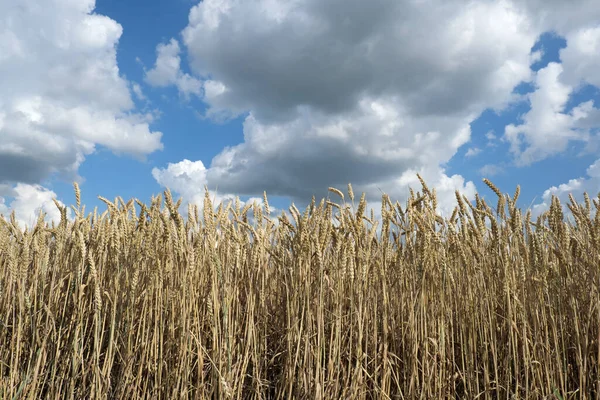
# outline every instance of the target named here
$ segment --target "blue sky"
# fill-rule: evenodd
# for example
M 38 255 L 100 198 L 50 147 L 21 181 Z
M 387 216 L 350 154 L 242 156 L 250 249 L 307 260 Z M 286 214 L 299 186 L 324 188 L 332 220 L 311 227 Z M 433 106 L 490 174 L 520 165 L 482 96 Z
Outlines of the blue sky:
M 73 180 L 79 180 L 86 211 L 106 208 L 96 196 L 137 198 L 145 202 L 168 187 L 185 202 L 200 202 L 206 184 L 218 200 L 260 198 L 266 189 L 271 207 L 286 210 L 292 201 L 303 209 L 314 193 L 319 200 L 331 185 L 343 190 L 350 181 L 356 194 L 364 191 L 377 212 L 382 190 L 404 203 L 410 187 L 419 191 L 416 171 L 439 193 L 441 214 L 453 210 L 455 188 L 473 200 L 476 190 L 495 206 L 495 196 L 481 180 L 487 176 L 505 193 L 521 184 L 520 208 L 534 207 L 534 216 L 546 210 L 554 193 L 564 204 L 570 191 L 581 202 L 583 190 L 595 197 L 600 191 L 598 132 L 600 125 L 600 5 L 591 0 L 578 0 L 576 5 L 542 0 L 469 2 L 436 0 L 400 2 L 375 0 L 366 7 L 362 1 L 321 1 L 237 0 L 172 1 L 60 0 L 25 1 L 9 0 L 0 5 L 0 91 L 6 94 L 0 101 L 0 183 L 0 214 L 8 215 L 14 209 L 20 222 L 28 224 L 42 208 L 51 220 L 59 217 L 51 198 L 73 205 Z

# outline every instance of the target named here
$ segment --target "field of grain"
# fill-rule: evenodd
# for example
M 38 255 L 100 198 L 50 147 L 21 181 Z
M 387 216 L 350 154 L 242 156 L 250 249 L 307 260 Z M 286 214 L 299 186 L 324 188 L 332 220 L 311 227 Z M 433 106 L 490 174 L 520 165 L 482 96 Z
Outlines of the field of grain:
M 291 207 L 292 220 L 271 214 L 266 196 L 263 205 L 223 204 L 214 209 L 207 192 L 203 210 L 191 205 L 185 221 L 168 191 L 152 200 L 149 206 L 138 200 L 103 200 L 109 207 L 103 215 L 85 213 L 76 184 L 75 222 L 68 222 L 64 207 L 58 226 L 45 225 L 42 214 L 34 230 L 19 230 L 13 217 L 0 219 L 0 399 L 205 399 L 448 399 L 594 399 L 600 395 L 598 361 L 600 357 L 600 197 L 568 204 L 575 222 L 566 223 L 558 199 L 554 198 L 550 210 L 534 221 L 515 206 L 519 191 L 505 196 L 489 181 L 484 181 L 499 197 L 492 209 L 479 196 L 473 205 L 457 192 L 458 206 L 448 220 L 435 214 L 437 198 L 421 179 L 422 189 L 402 205 L 383 194 L 380 220 L 367 216 L 365 196 L 355 199 L 350 185 L 345 193 L 330 187 L 330 199 L 314 202 L 304 212 Z

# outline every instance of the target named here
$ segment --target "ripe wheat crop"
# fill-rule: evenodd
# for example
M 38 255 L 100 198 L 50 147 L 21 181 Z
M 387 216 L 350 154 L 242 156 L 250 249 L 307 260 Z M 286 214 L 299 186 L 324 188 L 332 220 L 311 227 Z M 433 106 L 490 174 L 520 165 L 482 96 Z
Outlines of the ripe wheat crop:
M 33 229 L 19 230 L 14 213 L 8 219 L 0 218 L 0 399 L 442 399 L 446 398 L 485 399 L 592 399 L 600 397 L 600 210 L 600 197 L 568 204 L 575 223 L 566 223 L 558 198 L 536 221 L 516 207 L 519 189 L 510 197 L 486 180 L 499 199 L 494 210 L 477 195 L 475 205 L 456 192 L 457 206 L 449 219 L 436 215 L 436 192 L 422 181 L 423 193 L 412 193 L 405 206 L 383 194 L 380 219 L 366 216 L 365 194 L 357 202 L 349 184 L 347 204 L 341 191 L 331 187 L 332 199 L 312 202 L 304 212 L 292 206 L 288 216 L 272 216 L 265 193 L 263 206 L 232 202 L 214 207 L 207 193 L 202 211 L 190 204 L 185 220 L 168 190 L 147 205 L 138 200 L 106 200 L 107 212 L 85 214 L 77 184 L 74 222 L 67 219 L 67 208 L 56 203 L 63 217 L 57 225 L 45 223 L 43 213 Z

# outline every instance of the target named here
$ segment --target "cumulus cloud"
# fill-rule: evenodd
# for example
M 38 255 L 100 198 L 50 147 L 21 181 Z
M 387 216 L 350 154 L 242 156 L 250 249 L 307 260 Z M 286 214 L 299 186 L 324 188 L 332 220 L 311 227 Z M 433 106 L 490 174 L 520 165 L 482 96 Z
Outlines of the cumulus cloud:
M 493 148 L 498 146 L 498 139 L 494 131 L 493 130 L 489 130 L 485 135 L 486 140 L 487 138 L 486 147 L 490 147 Z
M 521 10 L 534 18 L 537 29 L 541 32 L 545 32 L 552 31 L 561 36 L 566 36 L 572 32 L 593 25 L 597 25 L 600 18 L 600 9 L 596 0 L 576 0 L 567 2 L 562 0 L 525 0 L 521 1 L 514 1 L 513 4 Z
M 165 44 L 160 43 L 157 47 L 157 59 L 153 68 L 146 72 L 145 77 L 146 82 L 153 86 L 162 87 L 171 85 L 175 85 L 183 96 L 188 99 L 191 94 L 199 96 L 201 94 L 202 84 L 198 79 L 194 78 L 188 74 L 181 71 L 181 59 L 179 55 L 180 51 L 179 43 L 175 39 L 171 39 L 169 43 Z
M 377 202 L 381 190 L 398 199 L 407 199 L 408 187 L 421 188 L 415 174 L 419 172 L 430 186 L 440 185 L 441 208 L 452 210 L 456 188 L 473 199 L 476 187 L 459 175 L 448 176 L 443 167 L 470 138 L 469 124 L 486 109 L 501 110 L 525 98 L 531 100 L 532 108 L 522 124 L 509 126 L 503 139 L 508 141 L 518 164 L 532 163 L 562 150 L 570 140 L 595 141 L 585 129 L 595 126 L 597 115 L 592 103 L 582 103 L 569 113 L 564 113 L 565 104 L 581 82 L 595 83 L 597 47 L 595 24 L 598 19 L 598 8 L 594 0 L 579 0 L 576 7 L 557 1 L 528 0 L 521 3 L 505 0 L 486 2 L 440 1 L 327 1 L 312 0 L 285 2 L 266 0 L 249 3 L 238 0 L 204 0 L 192 8 L 182 36 L 193 74 L 203 81 L 202 99 L 207 105 L 206 117 L 220 120 L 244 115 L 244 142 L 224 149 L 194 176 L 195 187 L 217 187 L 222 193 L 250 195 L 266 192 L 289 197 L 297 204 L 306 205 L 311 196 L 327 196 L 327 186 L 343 187 L 351 181 L 356 192 L 366 191 Z M 569 45 L 561 54 L 563 64 L 551 64 L 536 74 L 529 67 L 542 59 L 542 51 L 530 52 L 541 34 L 550 30 L 567 37 Z M 535 82 L 536 92 L 526 95 L 514 94 L 515 87 L 524 82 Z M 183 162 L 154 170 L 155 179 L 166 185 L 164 176 L 173 165 L 192 168 Z M 488 164 L 479 171 L 489 176 L 501 172 L 501 166 Z M 497 135 L 487 132 L 487 147 L 496 145 Z M 169 74 L 171 85 L 179 72 Z M 475 156 L 479 149 L 473 148 L 467 154 Z
M 501 107 L 510 100 L 512 88 L 530 75 L 531 47 L 537 37 L 526 15 L 519 14 L 509 3 L 501 2 L 472 3 L 435 1 L 431 6 L 419 2 L 399 2 L 380 0 L 367 4 L 360 1 L 332 1 L 325 3 L 316 0 L 289 3 L 267 0 L 255 4 L 233 1 L 204 1 L 193 7 L 183 37 L 189 53 L 193 70 L 201 76 L 207 76 L 227 90 L 207 99 L 208 103 L 239 112 L 252 111 L 260 121 L 294 117 L 300 105 L 308 105 L 330 114 L 354 109 L 363 97 L 400 96 L 412 115 L 445 115 L 479 109 L 484 102 L 486 106 Z
M 559 77 L 563 69 L 562 65 L 557 63 L 552 63 L 539 71 L 536 78 L 536 91 L 530 94 L 531 110 L 523 117 L 524 123 L 519 125 L 510 124 L 505 127 L 505 138 L 510 142 L 511 150 L 515 157 L 516 164 L 520 166 L 528 165 L 564 151 L 571 140 L 584 140 L 585 138 L 582 132 L 572 129 L 575 121 L 581 117 L 582 109 L 576 108 L 570 113 L 563 112 L 573 90 L 573 88 L 560 82 Z M 521 149 L 524 143 L 525 148 Z
M 140 85 L 137 83 L 133 83 L 132 85 L 132 89 L 137 98 L 142 101 L 147 101 L 147 98 L 143 92 Z
M 201 173 L 201 182 L 229 193 L 252 195 L 263 191 L 289 197 L 297 204 L 306 204 L 312 195 L 325 196 L 328 186 L 344 187 L 350 181 L 358 192 L 365 190 L 376 201 L 380 189 L 395 198 L 407 198 L 408 184 L 419 186 L 416 173 L 445 186 L 449 201 L 453 201 L 455 188 L 473 196 L 474 185 L 459 176 L 448 177 L 442 167 L 470 137 L 469 123 L 487 108 L 501 109 L 519 98 L 512 91 L 516 85 L 532 78 L 531 64 L 540 57 L 530 51 L 539 34 L 529 16 L 507 2 L 470 3 L 433 1 L 429 4 L 380 0 L 367 4 L 360 1 L 308 1 L 298 2 L 260 1 L 256 3 L 205 0 L 191 9 L 188 26 L 181 32 L 193 71 L 203 82 L 208 118 L 230 118 L 245 114 L 243 143 L 222 150 Z
M 514 151 L 524 140 L 528 145 L 523 152 L 516 150 L 517 164 L 524 165 L 564 150 L 570 140 L 576 140 L 586 144 L 580 155 L 595 154 L 600 147 L 600 136 L 597 131 L 600 126 L 600 109 L 595 107 L 592 100 L 583 101 L 566 113 L 566 106 L 574 94 L 586 85 L 600 86 L 600 42 L 600 26 L 597 22 L 600 10 L 595 3 L 591 8 L 588 2 L 582 2 L 577 25 L 565 18 L 566 24 L 558 22 L 556 30 L 565 35 L 567 46 L 560 51 L 561 64 L 552 63 L 538 72 L 537 83 L 537 90 L 531 94 L 531 110 L 525 115 L 523 124 L 518 126 L 510 125 L 505 133 Z M 545 190 L 542 196 L 543 201 L 535 205 L 531 211 L 536 218 L 550 207 L 552 195 L 556 195 L 561 201 L 565 214 L 569 217 L 570 211 L 566 206 L 570 192 L 577 201 L 583 201 L 583 193 L 587 192 L 591 197 L 596 197 L 600 189 L 599 161 L 598 160 L 587 169 L 587 177 L 579 177 Z M 556 11 L 572 14 L 574 9 L 566 10 L 562 9 Z
M 465 158 L 466 156 L 468 158 L 473 157 L 481 153 L 482 150 L 480 148 L 474 147 L 470 147 L 465 154 Z
M 162 148 L 161 133 L 150 129 L 151 116 L 136 114 L 130 92 L 130 83 L 120 76 L 116 60 L 116 45 L 123 31 L 121 25 L 106 16 L 93 13 L 95 2 L 91 0 L 50 0 L 38 2 L 0 1 L 0 100 L 0 205 L 3 213 L 9 214 L 8 207 L 15 210 L 18 219 L 25 224 L 38 217 L 36 210 L 41 208 L 52 218 L 58 216 L 51 198 L 56 195 L 38 184 L 55 175 L 70 180 L 79 180 L 78 171 L 80 164 L 100 145 L 119 153 L 128 153 L 139 159 Z M 133 90 L 140 98 L 144 95 L 134 84 Z
M 582 84 L 590 84 L 600 88 L 600 71 L 598 67 L 600 64 L 600 25 L 596 21 L 596 26 L 592 27 L 584 27 L 569 33 L 566 37 L 567 43 L 567 47 L 561 50 L 560 55 L 565 70 L 563 74 L 566 83 L 576 87 Z
M 60 212 L 52 200 L 57 195 L 52 191 L 47 189 L 39 185 L 34 185 L 19 183 L 12 188 L 1 194 L 13 196 L 13 200 L 7 204 L 5 198 L 0 197 L 0 217 L 9 220 L 11 214 L 14 210 L 16 220 L 21 230 L 26 228 L 31 229 L 37 222 L 40 212 L 45 212 L 45 222 L 59 224 L 61 216 Z M 67 210 L 67 219 L 72 220 L 72 211 L 69 207 Z M 57 201 L 62 206 L 66 206 L 61 201 Z
M 433 167 L 428 169 L 417 170 L 409 169 L 400 176 L 381 182 L 353 186 L 354 191 L 357 201 L 363 191 L 368 194 L 367 199 L 369 203 L 366 214 L 369 215 L 372 208 L 377 219 L 381 217 L 381 195 L 386 192 L 394 202 L 398 201 L 404 206 L 409 196 L 409 187 L 413 188 L 415 192 L 423 190 L 416 174 L 420 173 L 431 189 L 435 188 L 438 201 L 437 213 L 448 218 L 456 205 L 455 196 L 455 189 L 459 191 L 470 199 L 474 198 L 476 190 L 473 182 L 466 182 L 460 175 L 447 176 L 442 168 Z M 202 185 L 206 184 L 206 169 L 201 161 L 191 161 L 186 159 L 178 163 L 169 163 L 166 169 L 154 168 L 152 172 L 154 178 L 162 185 L 179 194 L 182 198 L 182 204 L 192 203 L 201 207 L 204 200 L 204 189 Z M 236 195 L 222 191 L 220 187 L 209 187 L 209 192 L 215 208 L 220 203 L 225 204 L 235 199 Z M 309 205 L 311 196 L 295 197 L 293 202 L 302 212 Z M 314 194 L 317 200 L 329 197 L 330 193 L 326 189 Z M 256 197 L 251 197 L 245 202 L 240 204 L 251 203 L 263 204 L 262 198 Z M 271 206 L 271 215 L 277 215 L 283 212 L 291 218 L 288 210 L 280 210 Z M 391 187 L 391 191 L 383 191 L 381 187 Z M 337 187 L 345 193 L 346 185 Z M 269 196 L 277 194 L 266 190 Z M 336 197 L 333 201 L 338 202 L 342 199 Z M 350 200 L 346 195 L 345 199 L 348 203 Z M 186 213 L 187 209 L 182 208 L 182 212 Z
M 116 61 L 116 45 L 122 33 L 122 27 L 110 18 L 93 13 L 94 0 L 77 1 L 53 0 L 35 3 L 12 1 L 2 2 L 0 8 L 0 71 L 0 136 L 0 183 L 17 183 L 36 184 L 56 173 L 70 179 L 77 179 L 78 166 L 100 145 L 119 152 L 126 152 L 140 157 L 162 148 L 161 133 L 151 131 L 147 122 L 134 113 L 128 82 L 120 76 Z
M 554 186 L 544 191 L 541 202 L 536 204 L 532 208 L 532 215 L 534 219 L 549 209 L 551 204 L 553 195 L 559 198 L 562 205 L 563 211 L 567 216 L 571 214 L 570 210 L 566 205 L 570 203 L 569 194 L 572 194 L 576 201 L 582 202 L 584 192 L 587 192 L 590 198 L 600 198 L 600 158 L 587 168 L 585 177 L 570 179 L 567 183 L 563 183 L 557 186 Z
M 182 206 L 189 203 L 196 204 L 201 210 L 204 203 L 205 190 L 203 185 L 206 184 L 206 169 L 202 161 L 192 161 L 185 159 L 177 163 L 169 163 L 166 169 L 153 168 L 152 175 L 159 184 L 178 194 L 182 199 L 182 203 L 180 211 L 187 218 L 187 207 Z M 221 204 L 225 205 L 230 201 L 234 202 L 237 195 L 229 193 L 223 192 L 217 187 L 208 187 L 211 201 L 215 209 Z M 239 200 L 243 207 L 246 203 L 261 205 L 265 202 L 262 197 L 251 197 L 246 201 Z M 281 211 L 270 205 L 270 210 L 272 215 L 277 214 Z M 253 218 L 251 213 L 249 213 L 251 223 L 253 223 Z
M 600 16 L 600 9 L 595 2 L 579 1 L 577 5 L 560 2 L 551 2 L 556 8 L 549 9 L 543 13 L 544 24 L 551 24 L 554 30 L 565 37 L 568 46 L 560 50 L 560 64 L 552 63 L 538 72 L 536 79 L 536 90 L 530 94 L 531 109 L 523 118 L 523 123 L 519 125 L 507 125 L 504 136 L 511 144 L 511 150 L 515 156 L 517 165 L 527 165 L 565 150 L 570 141 L 574 140 L 585 143 L 585 147 L 581 154 L 595 154 L 600 147 L 600 138 L 597 131 L 600 126 L 600 111 L 591 100 L 584 101 L 567 111 L 566 107 L 574 94 L 586 85 L 600 86 L 600 26 L 597 21 Z M 569 217 L 570 211 L 566 206 L 570 192 L 577 201 L 583 201 L 583 193 L 586 192 L 594 198 L 600 189 L 599 160 L 587 168 L 587 177 L 578 177 L 544 191 L 541 202 L 533 206 L 532 213 L 536 217 L 550 208 L 552 195 L 556 195 L 561 201 L 565 214 Z
M 598 136 L 593 134 L 593 129 L 600 127 L 600 109 L 595 108 L 591 100 L 583 102 L 567 112 L 566 107 L 573 94 L 584 85 L 592 85 L 600 87 L 600 73 L 597 67 L 600 63 L 600 25 L 593 28 L 583 27 L 567 34 L 567 47 L 561 50 L 560 55 L 562 63 L 551 63 L 537 73 L 534 92 L 528 95 L 532 108 L 523 118 L 523 123 L 519 125 L 506 125 L 504 137 L 511 145 L 511 151 L 515 157 L 516 164 L 520 166 L 528 165 L 564 151 L 572 140 L 588 143 L 593 146 L 597 146 Z

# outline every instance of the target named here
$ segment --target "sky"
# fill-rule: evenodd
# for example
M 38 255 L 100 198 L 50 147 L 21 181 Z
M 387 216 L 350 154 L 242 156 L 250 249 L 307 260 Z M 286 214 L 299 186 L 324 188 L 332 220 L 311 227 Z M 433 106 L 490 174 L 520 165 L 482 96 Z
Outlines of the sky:
M 47 213 L 47 222 L 61 217 L 52 200 L 68 205 L 75 204 L 73 182 L 78 181 L 86 213 L 107 208 L 97 197 L 135 199 L 147 202 L 167 188 L 184 202 L 180 211 L 186 215 L 188 201 L 202 205 L 205 184 L 216 203 L 239 196 L 244 201 L 260 201 L 265 190 L 274 213 L 288 208 L 292 202 L 302 211 L 313 197 L 337 199 L 326 188 L 335 187 L 345 192 L 350 181 L 358 198 L 363 191 L 376 212 L 380 207 L 382 192 L 404 204 L 411 189 L 421 191 L 417 173 L 437 192 L 440 215 L 449 215 L 456 204 L 455 189 L 473 201 L 476 191 L 494 208 L 498 199 L 481 180 L 488 177 L 502 192 L 511 193 L 520 185 L 519 207 L 538 215 L 547 209 L 554 194 L 565 204 L 570 193 L 582 203 L 584 190 L 593 198 L 600 193 L 600 4 L 595 0 L 404 0 L 203 0 L 3 0 L 0 7 L 0 214 L 7 216 L 13 211 L 23 227 L 35 222 L 40 209 Z

